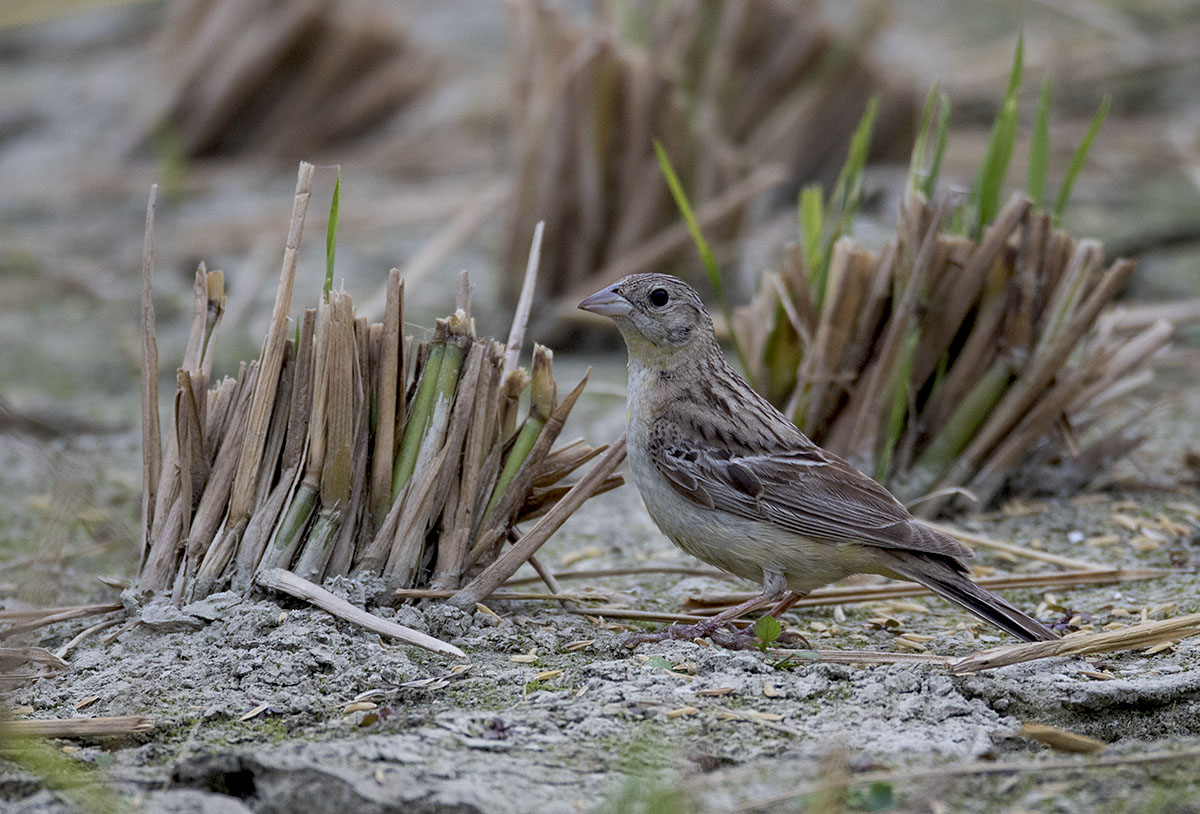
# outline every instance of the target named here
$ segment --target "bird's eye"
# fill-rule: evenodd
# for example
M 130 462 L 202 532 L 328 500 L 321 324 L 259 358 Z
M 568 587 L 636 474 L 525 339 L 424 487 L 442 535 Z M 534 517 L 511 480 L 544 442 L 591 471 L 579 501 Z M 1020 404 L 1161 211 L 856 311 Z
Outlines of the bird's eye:
M 656 288 L 649 293 L 648 298 L 649 303 L 655 307 L 663 307 L 669 302 L 669 294 L 664 288 Z

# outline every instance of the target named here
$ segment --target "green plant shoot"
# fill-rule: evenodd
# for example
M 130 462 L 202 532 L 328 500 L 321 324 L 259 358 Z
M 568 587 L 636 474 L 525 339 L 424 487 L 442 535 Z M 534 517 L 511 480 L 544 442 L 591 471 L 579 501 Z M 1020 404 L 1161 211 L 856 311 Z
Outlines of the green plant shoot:
M 339 166 L 332 196 L 326 236 L 326 271 L 323 290 L 323 300 L 328 303 L 333 281 L 339 212 L 340 194 L 340 166 Z
M 657 138 L 653 143 L 658 163 L 678 208 L 683 216 L 700 257 L 714 294 L 728 325 L 733 327 L 732 310 L 724 294 L 720 271 L 712 251 L 703 235 L 698 221 L 666 152 Z M 750 368 L 735 332 L 731 330 L 732 342 L 742 370 L 748 372 Z
M 1074 153 L 1055 202 L 1052 221 L 1055 226 L 1059 225 L 1068 202 L 1077 176 L 1096 136 L 1103 122 L 1107 116 L 1111 105 L 1111 96 L 1105 95 L 1081 143 Z
M 1045 191 L 1049 158 L 1049 122 L 1050 80 L 1048 74 L 1043 81 L 1030 144 L 1029 159 L 1027 174 L 1026 193 L 1036 209 L 1045 210 Z
M 971 190 L 968 202 L 970 236 L 977 240 L 998 211 L 1015 141 L 1019 111 L 1018 93 L 1021 84 L 1023 68 L 1023 33 L 1018 39 L 1002 108 L 993 126 L 984 159 Z
M 948 95 L 944 93 L 939 93 L 939 101 L 938 120 L 933 158 L 928 172 L 925 178 L 922 191 L 927 199 L 932 199 L 935 190 L 948 141 L 951 104 Z
M 765 614 L 756 621 L 753 626 L 753 631 L 758 640 L 758 646 L 761 651 L 765 652 L 770 645 L 779 639 L 782 633 L 782 628 L 778 620 L 769 614 Z

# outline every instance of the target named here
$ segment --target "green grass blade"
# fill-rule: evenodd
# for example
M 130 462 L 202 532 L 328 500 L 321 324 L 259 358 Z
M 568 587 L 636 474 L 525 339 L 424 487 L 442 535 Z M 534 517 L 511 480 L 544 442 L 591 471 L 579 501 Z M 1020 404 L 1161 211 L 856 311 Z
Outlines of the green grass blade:
M 810 279 L 810 285 L 815 287 L 823 265 L 820 258 L 824 221 L 824 204 L 822 191 L 819 185 L 808 185 L 801 190 L 799 204 L 799 215 L 802 243 L 802 252 Z
M 892 398 L 886 426 L 886 436 L 882 453 L 877 460 L 875 476 L 878 481 L 886 479 L 895 453 L 903 436 L 909 405 L 912 366 L 920 336 L 919 330 L 912 330 L 906 338 L 896 367 Z
M 929 90 L 924 104 L 918 129 L 910 159 L 910 166 L 908 176 L 908 188 L 917 192 L 924 188 L 924 168 L 928 137 L 938 96 L 936 83 Z
M 339 166 L 332 197 L 326 235 L 326 272 L 323 290 L 323 301 L 328 302 L 333 280 L 338 224 L 340 196 L 340 168 Z
M 1024 39 L 1022 31 L 1019 35 L 1017 44 L 1014 53 L 1013 61 L 1010 72 L 1005 94 L 1005 99 L 1015 97 L 1019 90 L 1022 82 L 1023 67 L 1024 61 Z
M 1009 76 L 1003 104 L 992 129 L 984 158 L 971 190 L 967 206 L 970 216 L 968 221 L 971 237 L 979 240 L 984 228 L 994 217 L 999 207 L 1015 140 L 1019 110 L 1018 95 L 1022 79 L 1023 67 L 1024 39 L 1022 33 L 1018 39 Z
M 733 346 L 743 371 L 748 373 L 749 365 L 735 333 L 732 329 L 733 323 L 731 307 L 724 294 L 720 271 L 712 251 L 704 237 L 697 219 L 665 150 L 656 138 L 653 143 L 658 163 L 678 208 L 683 216 L 700 257 L 711 286 L 729 328 Z
M 879 96 L 871 97 L 852 138 L 846 161 L 836 181 L 830 207 L 830 213 L 838 213 L 839 221 L 848 218 L 852 221 L 861 200 L 862 177 L 866 162 L 874 121 L 878 110 Z M 829 244 L 837 241 L 835 237 Z
M 879 96 L 873 96 L 869 101 L 852 138 L 846 160 L 840 172 L 824 214 L 823 235 L 820 249 L 809 272 L 812 276 L 811 288 L 814 304 L 819 311 L 822 305 L 828 264 L 835 244 L 843 235 L 851 231 L 861 202 L 863 185 L 862 181 L 874 122 L 878 109 Z
M 938 120 L 933 159 L 925 179 L 922 191 L 926 198 L 931 200 L 935 190 L 948 141 L 951 104 L 947 94 L 941 92 L 939 100 Z
M 1027 174 L 1026 193 L 1036 209 L 1045 209 L 1045 191 L 1049 157 L 1049 121 L 1050 81 L 1048 73 L 1043 81 L 1030 144 L 1030 150 Z
M 1068 202 L 1076 179 L 1097 134 L 1109 112 L 1111 104 L 1111 99 L 1110 95 L 1105 95 L 1082 141 L 1073 155 L 1056 199 L 1053 212 L 1053 222 L 1055 226 L 1059 224 Z
M 982 235 L 983 229 L 992 221 L 998 211 L 1015 142 L 1019 111 L 1018 100 L 1014 95 L 1006 99 L 993 128 L 985 157 L 976 181 L 975 214 L 971 236 L 978 241 Z

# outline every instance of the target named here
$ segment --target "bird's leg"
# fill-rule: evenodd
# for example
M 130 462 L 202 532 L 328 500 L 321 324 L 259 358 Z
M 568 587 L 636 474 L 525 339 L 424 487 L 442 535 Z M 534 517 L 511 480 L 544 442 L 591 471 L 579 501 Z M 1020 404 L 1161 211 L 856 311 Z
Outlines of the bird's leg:
M 808 594 L 790 591 L 769 610 L 767 614 L 777 619 Z M 782 630 L 779 642 L 790 644 L 801 643 L 806 650 L 811 647 L 807 639 L 800 633 L 794 631 Z
M 778 619 L 782 614 L 788 610 L 807 595 L 807 593 L 798 593 L 793 591 L 789 592 L 768 611 L 768 615 Z
M 781 571 L 764 571 L 764 584 L 762 593 L 701 622 L 689 625 L 673 624 L 653 633 L 638 634 L 627 638 L 624 642 L 630 647 L 642 643 L 669 640 L 689 640 L 708 637 L 718 644 L 734 649 L 744 649 L 755 646 L 754 636 L 747 637 L 743 631 L 735 631 L 733 636 L 718 633 L 719 629 L 745 614 L 763 607 L 772 607 L 770 615 L 774 616 L 785 611 L 801 597 L 787 592 L 786 579 Z

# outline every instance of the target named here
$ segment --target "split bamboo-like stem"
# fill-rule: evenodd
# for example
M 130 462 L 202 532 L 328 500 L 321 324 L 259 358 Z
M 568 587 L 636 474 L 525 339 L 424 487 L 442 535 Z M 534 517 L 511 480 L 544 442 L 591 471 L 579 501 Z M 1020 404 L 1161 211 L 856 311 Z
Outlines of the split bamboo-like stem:
M 589 471 L 555 507 L 539 520 L 537 524 L 515 544 L 448 601 L 461 609 L 471 609 L 513 575 L 517 570 L 591 495 L 596 487 L 617 468 L 625 458 L 626 439 L 622 434 Z
M 152 294 L 152 282 L 154 266 L 154 250 L 153 237 L 157 195 L 157 184 L 151 186 L 147 208 L 142 264 L 142 284 L 140 321 L 141 385 L 142 481 L 142 509 L 139 571 L 148 554 L 152 540 L 151 532 L 162 464 L 162 445 L 158 398 L 158 350 L 156 336 L 156 320 Z
M 403 286 L 398 269 L 394 268 L 389 271 L 377 385 L 376 413 L 377 426 L 372 457 L 372 468 L 370 493 L 370 511 L 374 527 L 381 525 L 391 504 L 391 485 L 398 397 L 403 398 L 403 380 L 399 378 L 402 366 L 400 357 L 402 341 L 403 311 Z
M 27 736 L 51 738 L 71 738 L 137 734 L 154 729 L 154 718 L 143 716 L 117 716 L 106 717 L 62 719 L 12 720 L 0 723 L 0 731 L 11 736 Z
M 286 570 L 276 568 L 259 572 L 254 579 L 261 587 L 290 595 L 308 602 L 333 615 L 377 633 L 394 638 L 402 642 L 466 662 L 467 656 L 461 649 L 423 633 L 371 614 L 330 593 L 322 588 Z
M 970 673 L 1049 657 L 1090 655 L 1118 650 L 1139 649 L 1200 634 L 1200 612 L 1166 620 L 1140 623 L 1116 630 L 1093 633 L 1075 633 L 1050 642 L 1025 643 L 984 650 L 958 660 L 950 665 L 950 672 L 957 674 Z
M 516 369 L 520 356 L 533 302 L 539 268 L 541 248 L 545 225 L 545 221 L 540 219 L 535 226 L 534 233 L 520 293 L 506 345 L 505 368 L 509 370 Z
M 249 414 L 245 441 L 234 474 L 226 533 L 233 533 L 239 538 L 253 510 L 253 496 L 256 492 L 262 451 L 283 359 L 284 346 L 297 266 L 299 246 L 311 190 L 314 165 L 301 161 L 298 177 L 291 221 L 285 246 L 283 264 L 270 326 L 263 348 Z

